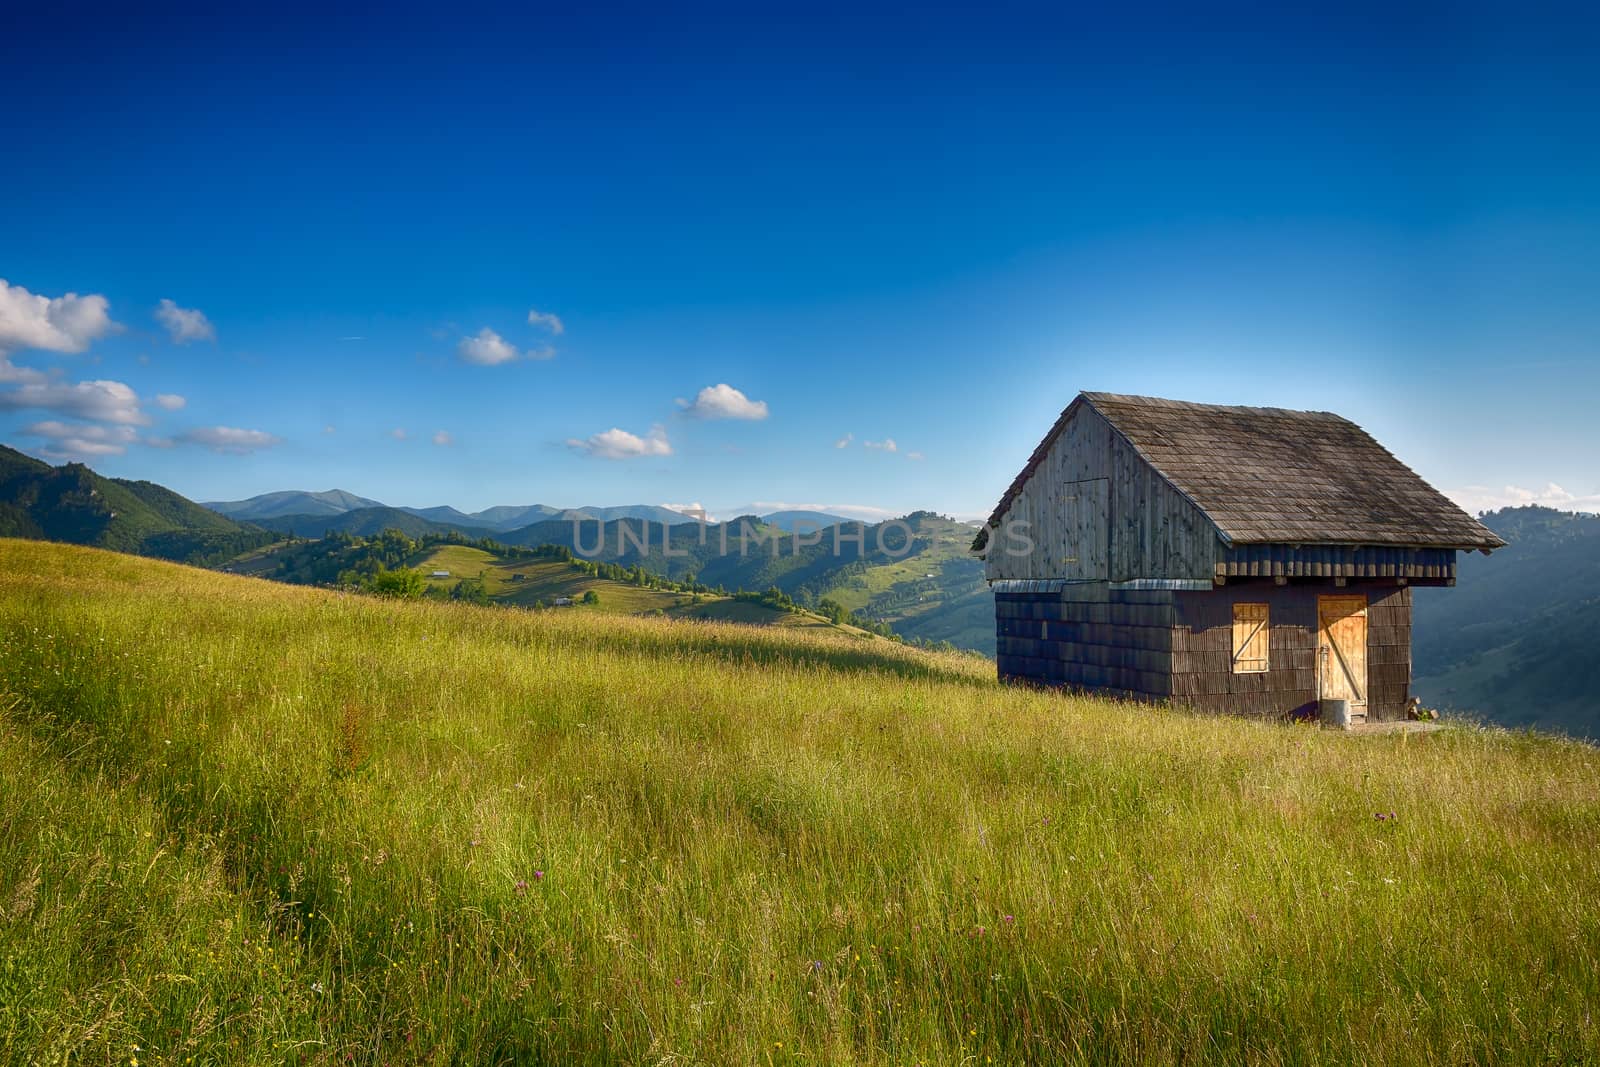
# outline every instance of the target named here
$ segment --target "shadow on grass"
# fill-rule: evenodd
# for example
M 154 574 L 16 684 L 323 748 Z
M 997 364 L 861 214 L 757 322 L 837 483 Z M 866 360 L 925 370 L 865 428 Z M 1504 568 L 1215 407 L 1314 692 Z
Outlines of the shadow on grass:
M 748 635 L 727 632 L 740 624 L 676 618 L 667 622 L 670 631 L 653 632 L 643 627 L 624 626 L 575 635 L 551 636 L 552 643 L 572 642 L 588 649 L 661 656 L 697 655 L 721 663 L 796 670 L 821 669 L 838 673 L 865 673 L 893 675 L 906 680 L 958 682 L 968 684 L 993 684 L 980 672 L 993 666 L 981 656 L 926 652 L 879 639 L 808 635 L 797 638 L 780 630 L 752 627 Z M 853 641 L 860 641 L 860 647 L 850 647 Z

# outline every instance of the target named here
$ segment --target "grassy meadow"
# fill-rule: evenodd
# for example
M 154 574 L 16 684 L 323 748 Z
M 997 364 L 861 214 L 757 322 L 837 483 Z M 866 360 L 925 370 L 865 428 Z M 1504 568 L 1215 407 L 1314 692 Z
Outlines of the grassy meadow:
M 987 663 L 826 631 L 369 599 L 52 544 L 0 540 L 0 1062 L 31 1063 L 1043 1064 L 1092 1062 L 1425 1063 L 1581 1062 L 1600 1058 L 1600 749 L 1551 738 L 1471 729 L 1369 737 L 1213 718 L 996 686 Z
M 425 579 L 433 595 L 447 596 L 451 588 L 463 578 L 482 581 L 486 594 L 497 603 L 523 608 L 552 604 L 559 596 L 577 600 L 592 589 L 600 599 L 598 605 L 584 605 L 576 610 L 633 615 L 657 614 L 682 619 L 735 622 L 756 625 L 837 629 L 866 636 L 866 632 L 808 611 L 791 612 L 748 601 L 707 593 L 699 595 L 639 586 L 592 575 L 570 561 L 505 559 L 475 546 L 446 544 L 424 550 L 408 563 L 427 576 L 438 570 L 449 571 L 448 577 Z

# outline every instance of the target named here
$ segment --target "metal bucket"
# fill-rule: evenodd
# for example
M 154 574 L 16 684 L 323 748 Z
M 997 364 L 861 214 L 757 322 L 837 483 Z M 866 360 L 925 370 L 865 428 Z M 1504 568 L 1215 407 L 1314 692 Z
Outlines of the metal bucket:
M 1350 724 L 1350 716 L 1349 701 L 1345 699 L 1321 699 L 1319 702 L 1321 719 L 1324 724 L 1340 728 L 1348 728 Z

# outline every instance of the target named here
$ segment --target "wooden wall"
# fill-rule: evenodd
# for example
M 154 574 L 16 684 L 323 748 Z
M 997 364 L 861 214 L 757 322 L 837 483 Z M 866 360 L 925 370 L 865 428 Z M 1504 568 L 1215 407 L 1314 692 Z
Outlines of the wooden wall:
M 997 663 L 1000 680 L 1089 689 L 1137 699 L 1158 700 L 1169 696 L 1174 593 L 1160 590 L 1114 590 L 1104 583 L 1082 583 L 1047 592 L 996 592 Z
M 1381 546 L 1258 544 L 1236 545 L 1221 548 L 1215 564 L 1217 577 L 1404 578 L 1413 585 L 1433 585 L 1454 584 L 1457 549 Z
M 1339 588 L 1330 581 L 1276 585 L 1271 582 L 1233 582 L 1209 592 L 1175 593 L 1171 691 L 1173 701 L 1208 710 L 1272 718 L 1298 716 L 1315 717 L 1318 712 L 1315 671 L 1318 596 L 1363 594 L 1367 597 L 1368 669 L 1368 723 L 1405 719 L 1410 677 L 1410 588 L 1352 582 Z M 1263 673 L 1234 674 L 1231 665 L 1233 604 L 1240 602 L 1269 604 L 1269 670 Z
M 1043 458 L 1002 517 L 999 528 L 989 530 L 987 579 L 1059 579 L 1121 582 L 1136 579 L 1211 579 L 1220 545 L 1215 526 L 1198 509 L 1146 464 L 1124 437 L 1087 403 L 1079 401 Z M 1028 553 L 1008 552 L 1008 526 L 1018 522 L 1035 544 Z
M 1117 590 L 1104 583 L 1049 583 L 1060 588 L 1028 592 L 996 590 L 997 664 L 1000 680 L 1084 689 L 1132 699 L 1166 700 L 1203 710 L 1268 718 L 1318 716 L 1315 671 L 1318 596 L 1362 593 L 1368 598 L 1368 723 L 1405 719 L 1409 700 L 1411 589 L 1387 584 L 1308 582 L 1279 586 L 1270 581 L 1236 581 L 1209 591 Z M 1266 603 L 1269 607 L 1269 670 L 1259 673 L 1235 674 L 1231 665 L 1234 603 Z
M 1368 595 L 1368 663 L 1370 699 L 1368 721 L 1397 721 L 1406 719 L 1411 669 L 1412 594 L 1410 588 L 1371 587 L 1365 590 Z M 1350 583 L 1358 592 L 1362 588 L 1358 583 Z

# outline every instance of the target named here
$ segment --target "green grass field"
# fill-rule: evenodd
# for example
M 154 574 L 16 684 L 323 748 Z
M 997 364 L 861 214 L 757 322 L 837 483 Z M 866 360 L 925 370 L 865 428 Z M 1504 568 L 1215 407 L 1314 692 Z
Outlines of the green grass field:
M 519 607 L 553 604 L 559 596 L 576 600 L 592 589 L 600 599 L 598 605 L 582 605 L 575 610 L 631 615 L 660 614 L 676 618 L 775 626 L 835 629 L 875 640 L 871 635 L 854 627 L 838 626 L 811 612 L 792 613 L 759 604 L 704 593 L 697 604 L 692 594 L 647 588 L 590 575 L 567 561 L 505 560 L 483 549 L 461 545 L 444 545 L 429 549 L 411 563 L 426 575 L 442 569 L 449 572 L 448 578 L 427 578 L 428 587 L 436 593 L 446 594 L 462 579 L 483 580 L 486 594 L 498 602 Z
M 38 542 L 0 541 L 0 1061 L 19 1063 L 961 1064 L 966 1063 L 1569 1063 L 1600 1059 L 1600 751 L 1574 742 L 1486 730 L 1369 737 L 1213 718 L 996 686 L 985 663 L 822 631 L 368 599 Z

